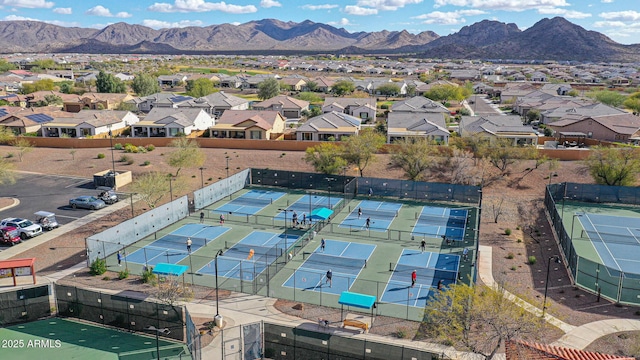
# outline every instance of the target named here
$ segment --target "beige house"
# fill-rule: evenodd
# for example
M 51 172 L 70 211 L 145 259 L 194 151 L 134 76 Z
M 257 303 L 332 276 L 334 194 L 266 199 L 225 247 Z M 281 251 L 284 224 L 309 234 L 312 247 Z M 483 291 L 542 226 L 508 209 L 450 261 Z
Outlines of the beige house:
M 279 111 L 269 110 L 226 110 L 216 122 L 214 126 L 210 128 L 210 136 L 214 138 L 258 139 L 269 140 L 278 138 L 285 130 L 285 119 Z
M 280 95 L 252 105 L 254 110 L 264 110 L 279 111 L 285 118 L 296 119 L 301 118 L 303 111 L 309 111 L 309 102 L 307 101 L 297 99 L 284 95 Z
M 69 113 L 65 113 L 56 107 L 42 107 L 30 108 L 8 107 L 2 107 L 0 110 L 0 126 L 5 127 L 12 131 L 14 134 L 39 133 L 42 127 L 47 123 L 53 120 L 57 116 L 61 116 Z
M 63 110 L 69 112 L 79 112 L 84 109 L 93 110 L 115 110 L 121 103 L 133 100 L 133 96 L 128 94 L 112 93 L 86 93 L 75 98 L 77 99 L 67 100 L 63 101 Z
M 462 116 L 459 125 L 459 132 L 461 137 L 478 137 L 483 138 L 490 142 L 500 139 L 510 139 L 513 146 L 520 145 L 528 145 L 537 144 L 538 137 L 531 125 L 524 125 L 520 117 L 516 115 L 502 116 L 498 114 L 493 116 Z
M 585 134 L 587 138 L 605 141 L 618 142 L 624 143 L 631 142 L 637 143 L 640 138 L 640 117 L 634 115 L 629 113 L 620 114 L 585 117 L 581 119 L 561 120 L 549 124 L 548 127 L 557 132 L 580 132 Z

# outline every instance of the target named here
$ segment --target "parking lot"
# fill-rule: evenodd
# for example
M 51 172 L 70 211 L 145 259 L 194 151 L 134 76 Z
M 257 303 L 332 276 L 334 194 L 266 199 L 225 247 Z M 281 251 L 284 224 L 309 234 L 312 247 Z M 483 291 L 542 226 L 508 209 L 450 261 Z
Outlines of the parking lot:
M 15 184 L 0 187 L 0 196 L 20 199 L 19 205 L 0 212 L 0 220 L 9 217 L 27 218 L 33 221 L 35 212 L 43 210 L 55 213 L 60 226 L 87 215 L 92 210 L 72 209 L 68 204 L 70 199 L 82 195 L 96 195 L 100 192 L 94 188 L 92 179 L 55 175 L 33 174 L 19 174 Z

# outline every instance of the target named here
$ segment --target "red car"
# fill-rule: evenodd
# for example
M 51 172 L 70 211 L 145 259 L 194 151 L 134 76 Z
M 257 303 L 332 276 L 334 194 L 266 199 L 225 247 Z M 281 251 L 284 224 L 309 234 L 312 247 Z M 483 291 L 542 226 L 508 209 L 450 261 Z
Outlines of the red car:
M 4 226 L 0 227 L 0 243 L 7 244 L 12 246 L 21 242 L 21 240 L 18 229 L 14 227 L 10 226 Z

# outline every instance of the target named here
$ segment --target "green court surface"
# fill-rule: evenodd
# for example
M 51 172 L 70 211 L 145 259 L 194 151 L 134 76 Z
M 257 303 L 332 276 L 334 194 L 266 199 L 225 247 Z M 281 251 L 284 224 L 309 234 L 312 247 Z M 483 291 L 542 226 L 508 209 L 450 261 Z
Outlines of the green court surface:
M 155 336 L 145 336 L 101 327 L 91 324 L 68 319 L 54 318 L 0 328 L 0 359 L 36 359 L 59 360 L 84 359 L 101 360 L 144 360 L 157 358 L 156 345 L 160 346 L 160 358 L 183 359 L 191 358 L 185 345 L 160 338 L 157 344 Z

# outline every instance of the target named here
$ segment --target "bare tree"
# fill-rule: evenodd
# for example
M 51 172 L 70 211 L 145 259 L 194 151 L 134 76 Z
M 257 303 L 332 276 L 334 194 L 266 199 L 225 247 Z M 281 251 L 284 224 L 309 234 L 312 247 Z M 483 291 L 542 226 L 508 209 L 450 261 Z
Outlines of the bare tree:
M 13 146 L 17 148 L 18 149 L 18 153 L 19 161 L 22 162 L 24 154 L 25 154 L 33 150 L 33 144 L 28 140 L 22 137 L 18 137 L 20 138 L 16 138 L 13 142 Z
M 180 301 L 190 301 L 194 295 L 193 290 L 187 287 L 182 283 L 178 277 L 174 276 L 167 276 L 165 281 L 159 282 L 158 287 L 155 293 L 155 297 L 162 302 L 172 306 L 176 305 Z
M 500 216 L 503 215 L 504 211 L 503 205 L 505 200 L 504 196 L 499 198 L 490 200 L 490 204 L 493 216 L 494 223 L 498 223 L 499 219 Z

